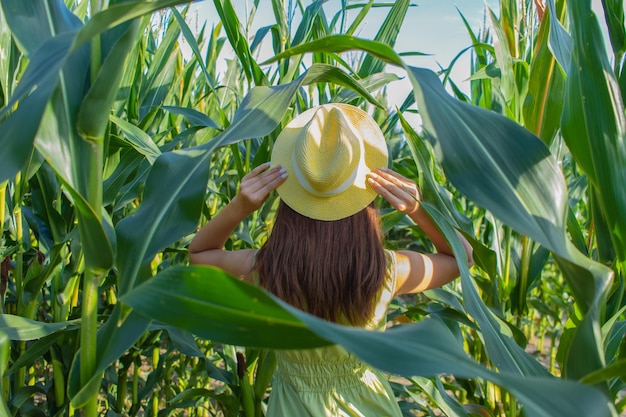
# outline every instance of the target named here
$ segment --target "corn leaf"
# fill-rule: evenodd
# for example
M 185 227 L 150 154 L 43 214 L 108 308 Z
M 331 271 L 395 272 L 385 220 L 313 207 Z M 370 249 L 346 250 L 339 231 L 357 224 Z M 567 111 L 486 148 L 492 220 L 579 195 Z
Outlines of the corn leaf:
M 580 260 L 570 253 L 571 243 L 567 240 L 565 231 L 567 202 L 566 188 L 562 174 L 549 151 L 539 139 L 517 124 L 495 113 L 454 100 L 446 93 L 436 76 L 431 71 L 409 67 L 412 80 L 423 119 L 428 139 L 432 141 L 435 153 L 451 182 L 461 191 L 482 207 L 487 208 L 508 225 L 532 238 L 557 254 Z M 588 290 L 593 288 L 593 279 L 591 288 L 583 284 L 575 285 L 577 300 L 584 306 L 589 307 L 596 301 L 597 292 Z M 604 274 L 597 277 L 596 290 L 604 288 L 610 276 L 609 270 L 597 265 Z M 450 117 L 454 117 L 456 124 L 449 123 Z
M 79 328 L 78 326 L 68 326 L 68 328 L 59 329 L 45 336 L 38 339 L 29 345 L 28 350 L 17 359 L 12 364 L 6 372 L 10 375 L 15 373 L 18 370 L 26 366 L 33 366 L 36 362 L 40 360 L 42 356 L 46 354 L 58 339 L 59 337 L 63 336 L 66 330 L 77 332 Z
M 601 32 L 597 20 L 591 11 L 590 1 L 583 0 L 569 6 L 571 16 L 574 47 L 572 55 L 571 68 L 583 68 L 583 71 L 571 71 L 568 75 L 562 125 L 563 136 L 568 147 L 578 163 L 588 176 L 591 185 L 598 190 L 598 203 L 608 227 L 609 237 L 612 241 L 619 260 L 626 261 L 626 178 L 626 121 L 619 86 L 606 56 Z
M 270 296 L 239 280 L 229 279 L 226 273 L 216 268 L 203 266 L 186 268 L 180 267 L 169 268 L 158 275 L 160 285 L 151 285 L 156 278 L 151 279 L 141 286 L 142 290 L 133 291 L 123 298 L 125 302 L 143 315 L 186 330 L 197 335 L 211 333 L 211 339 L 234 345 L 242 345 L 255 347 L 292 348 L 303 348 L 329 345 L 327 341 L 318 337 L 296 318 L 276 304 Z M 178 318 L 171 320 L 161 320 L 163 313 L 158 311 L 168 310 L 167 316 L 177 310 L 185 314 L 174 314 Z M 197 293 L 197 283 L 210 281 L 220 284 L 204 288 L 201 293 Z M 266 332 L 254 331 L 259 328 L 264 328 Z M 211 297 L 205 297 L 210 291 Z M 177 294 L 173 299 L 170 294 Z M 242 296 L 246 301 L 242 304 Z M 279 333 L 284 337 L 276 337 Z
M 82 244 L 85 249 L 87 263 L 97 268 L 106 269 L 112 265 L 113 253 L 108 224 L 100 221 L 95 211 L 87 202 L 89 187 L 84 182 L 91 147 L 77 137 L 74 124 L 79 105 L 82 100 L 88 57 L 84 48 L 71 55 L 69 53 L 79 22 L 62 3 L 52 1 L 42 3 L 36 8 L 23 8 L 23 3 L 15 4 L 7 0 L 2 7 L 9 7 L 25 16 L 29 13 L 53 17 L 46 20 L 47 28 L 40 33 L 62 33 L 43 42 L 41 34 L 34 39 L 43 45 L 30 54 L 30 63 L 18 87 L 11 98 L 10 106 L 5 107 L 1 113 L 5 116 L 0 131 L 0 142 L 6 144 L 8 161 L 3 175 L 12 176 L 21 168 L 27 156 L 31 153 L 35 134 L 39 132 L 38 148 L 64 182 L 78 209 L 80 229 L 92 231 L 84 234 Z M 31 28 L 25 27 L 11 28 L 25 40 Z M 18 109 L 7 115 L 8 111 L 16 105 Z M 30 45 L 31 41 L 25 41 L 25 45 Z M 61 85 L 59 79 L 65 80 Z M 19 24 L 19 19 L 13 24 Z
M 608 28 L 609 36 L 614 54 L 619 59 L 626 51 L 626 29 L 624 25 L 624 15 L 625 13 L 623 0 L 602 0 L 602 4 L 605 18 Z
M 105 324 L 97 332 L 97 355 L 93 373 L 87 382 L 81 383 L 80 366 L 81 349 L 78 350 L 74 358 L 69 372 L 67 392 L 74 407 L 82 407 L 99 389 L 103 373 L 113 362 L 124 354 L 145 333 L 149 325 L 149 320 L 124 306 L 117 304 Z M 80 347 L 86 349 L 89 347 Z
M 107 30 L 134 19 L 151 13 L 157 10 L 181 4 L 188 4 L 189 0 L 156 0 L 151 2 L 141 1 L 130 1 L 113 5 L 97 13 L 88 20 L 78 33 L 74 45 L 74 49 L 77 49 L 89 41 L 97 35 Z
M 58 73 L 63 66 L 72 41 L 72 35 L 62 35 L 44 42 L 41 49 L 32 54 L 30 63 L 21 81 L 6 105 L 0 112 L 0 145 L 3 149 L 0 167 L 0 181 L 11 178 L 21 169 L 32 151 L 34 139 L 47 103 L 58 84 Z
M 525 405 L 526 414 L 530 417 L 552 417 L 580 415 L 610 416 L 605 396 L 592 387 L 551 377 L 522 377 L 509 373 L 497 373 L 489 370 L 468 357 L 457 340 L 446 326 L 438 320 L 428 319 L 416 324 L 393 327 L 385 332 L 368 331 L 327 322 L 296 309 L 258 288 L 235 279 L 215 268 L 203 266 L 185 267 L 181 266 L 167 269 L 122 297 L 123 301 L 145 316 L 188 331 L 207 339 L 231 344 L 270 348 L 313 347 L 330 342 L 341 344 L 363 360 L 382 370 L 405 376 L 432 376 L 447 374 L 463 378 L 482 378 L 504 386 Z
M 584 374 L 601 367 L 603 363 L 599 337 L 599 308 L 605 290 L 612 277 L 611 269 L 584 257 L 566 237 L 567 194 L 562 174 L 543 142 L 517 124 L 495 113 L 454 100 L 446 93 L 433 72 L 410 67 L 410 75 L 415 91 L 428 139 L 432 141 L 436 155 L 448 177 L 455 187 L 479 205 L 489 210 L 503 222 L 551 250 L 568 281 L 585 316 L 574 336 L 580 355 L 576 355 Z M 454 124 L 448 122 L 452 116 Z
M 191 49 L 198 64 L 202 70 L 202 74 L 203 74 L 206 81 L 213 91 L 215 90 L 215 82 L 209 73 L 207 67 L 200 51 L 200 48 L 197 42 L 185 20 L 175 7 L 171 9 L 173 15 L 176 19 L 186 42 L 188 43 Z
M 373 41 L 386 45 L 392 48 L 395 44 L 410 4 L 410 0 L 399 0 L 394 2 L 389 13 L 383 22 Z M 368 54 L 364 58 L 357 71 L 359 78 L 364 78 L 374 73 L 382 72 L 385 63 L 372 54 Z
M 323 13 L 323 4 L 328 0 L 315 0 L 304 11 L 302 19 L 291 41 L 291 45 L 295 46 L 301 43 L 306 39 L 310 39 L 310 34 L 313 27 L 313 24 L 318 16 L 318 14 Z
M 136 43 L 139 26 L 139 22 L 135 21 L 117 28 L 114 33 L 105 32 L 102 36 L 103 42 L 107 39 L 104 35 L 110 35 L 107 37 L 113 37 L 112 41 L 113 45 L 106 55 L 96 77 L 85 96 L 78 112 L 77 121 L 77 128 L 80 135 L 87 140 L 102 140 L 108 123 L 108 117 L 118 93 L 118 88 L 124 73 L 123 69 L 130 49 Z M 122 35 L 117 34 L 121 31 Z
M 402 60 L 393 49 L 386 45 L 374 41 L 357 38 L 352 36 L 342 35 L 334 35 L 293 47 L 269 59 L 262 63 L 263 65 L 283 59 L 290 56 L 311 52 L 343 52 L 353 50 L 363 50 L 380 59 L 399 66 L 403 65 Z
M 66 322 L 50 323 L 45 323 L 38 321 L 27 319 L 23 317 L 9 314 L 0 314 L 0 331 L 4 333 L 9 339 L 13 340 L 28 341 L 42 338 L 69 327 L 73 328 L 80 323 L 80 319 Z
M 156 159 L 162 153 L 149 135 L 136 126 L 121 118 L 111 115 L 109 117 L 111 121 L 117 125 L 124 134 L 126 141 L 139 153 L 145 156 L 152 165 Z
M 249 82 L 253 82 L 258 86 L 268 84 L 268 80 L 251 54 L 249 45 L 244 34 L 241 33 L 241 25 L 239 20 L 230 0 L 214 0 L 214 4 L 227 35 L 235 53 L 239 59 L 243 70 Z
M 10 355 L 10 341 L 6 334 L 0 332 L 0 374 L 5 375 L 7 371 Z M 12 414 L 7 404 L 4 395 L 0 400 L 0 411 L 3 415 L 8 416 Z M 3 378 L 0 382 L 0 389 L 4 390 L 4 389 L 9 387 L 4 387 L 4 383 L 5 379 Z
M 150 66 L 143 82 L 139 90 L 139 117 L 142 119 L 152 112 L 165 101 L 169 91 L 173 88 L 174 82 L 174 78 L 179 59 L 177 53 L 179 49 L 178 40 L 181 32 L 180 27 L 174 19 L 167 28 L 166 32 L 158 48 L 155 52 Z
M 463 292 L 463 303 L 466 310 L 477 322 L 482 333 L 486 349 L 491 360 L 499 370 L 514 374 L 529 376 L 549 376 L 547 370 L 535 359 L 516 343 L 507 327 L 491 312 L 481 299 L 476 285 L 472 279 L 466 262 L 459 260 L 464 258 L 464 251 L 453 231 L 448 221 L 433 205 L 423 202 L 423 206 L 447 238 L 457 257 L 461 277 Z
M 15 38 L 16 42 L 24 54 L 29 57 L 45 42 L 49 39 L 55 36 L 78 29 L 81 25 L 79 20 L 67 10 L 62 0 L 45 0 L 37 2 L 26 2 L 18 0 L 1 0 L 1 4 L 4 11 L 4 16 L 11 29 L 12 33 Z M 50 19 L 54 20 L 54 25 L 50 25 Z
M 593 204 L 600 209 L 596 218 L 598 242 L 605 258 L 608 246 L 606 242 L 610 241 L 619 265 L 626 261 L 626 245 L 624 233 L 626 226 L 626 192 L 623 185 L 626 180 L 626 147 L 624 141 L 626 130 L 626 120 L 624 116 L 624 107 L 617 82 L 606 57 L 601 32 L 588 0 L 569 4 L 573 44 L 570 67 L 566 85 L 565 106 L 561 122 L 563 138 L 572 154 L 589 179 Z M 598 371 L 604 366 L 603 350 L 596 326 L 588 321 L 599 320 L 600 311 L 591 310 L 564 348 L 564 373 L 573 378 L 580 378 Z M 579 273 L 571 262 L 557 257 L 560 266 L 570 271 L 569 275 Z M 595 287 L 594 296 L 600 304 L 605 302 Z M 590 346 L 591 339 L 595 341 L 596 347 Z
M 535 53 L 531 62 L 529 81 L 529 89 L 523 105 L 524 127 L 543 140 L 548 146 L 551 142 L 560 126 L 560 116 L 562 112 L 565 81 L 564 73 L 562 72 L 549 48 L 550 23 L 552 14 L 546 13 L 542 21 L 536 39 Z
M 196 110 L 191 108 L 172 106 L 161 106 L 162 109 L 174 114 L 179 114 L 185 117 L 192 125 L 204 127 L 211 127 L 220 131 L 220 127 L 207 115 Z
M 559 19 L 558 9 L 555 3 L 556 0 L 548 0 L 547 5 L 550 16 L 550 25 L 549 46 L 554 55 L 554 56 L 564 72 L 568 74 L 573 45 L 571 37 L 561 23 L 561 19 Z M 562 2 L 560 2 L 561 8 L 563 10 Z
M 509 44 L 509 39 L 505 32 L 505 28 L 500 23 L 491 9 L 487 7 L 487 13 L 489 17 L 494 35 L 494 47 L 496 58 L 496 66 L 500 69 L 499 82 L 499 90 L 504 96 L 504 106 L 508 103 L 514 103 L 515 87 L 515 74 L 513 70 L 513 61 Z M 501 12 L 505 15 L 505 9 Z

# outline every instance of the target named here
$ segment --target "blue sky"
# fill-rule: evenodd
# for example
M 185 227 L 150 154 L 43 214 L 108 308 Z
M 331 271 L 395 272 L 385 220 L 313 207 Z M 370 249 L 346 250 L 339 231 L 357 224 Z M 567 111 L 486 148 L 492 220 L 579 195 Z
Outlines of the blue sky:
M 438 63 L 446 67 L 456 54 L 469 45 L 470 41 L 460 15 L 459 11 L 466 17 L 474 31 L 478 31 L 483 25 L 485 3 L 497 13 L 499 0 L 455 0 L 421 0 L 409 8 L 395 47 L 396 52 L 422 52 L 432 55 L 424 57 L 406 57 L 405 60 L 409 65 L 438 69 Z M 356 34 L 360 37 L 369 39 L 373 38 L 387 15 L 389 8 L 372 8 Z M 250 31 L 252 37 L 258 28 L 274 23 L 270 0 L 261 0 Z M 218 20 L 212 1 L 203 1 L 195 4 L 195 10 L 191 10 L 187 17 L 201 21 L 213 22 Z M 469 52 L 456 64 L 455 81 L 460 82 L 469 75 Z M 396 96 L 395 102 L 401 102 L 410 87 L 403 81 L 393 83 L 389 90 L 390 95 Z M 245 23 L 247 12 L 253 3 L 249 0 L 236 0 L 232 2 L 237 9 L 240 20 Z M 341 0 L 330 0 L 323 6 L 329 19 L 341 6 Z M 259 56 L 259 62 L 271 56 L 270 36 Z M 347 17 L 350 23 L 358 12 L 353 10 Z M 393 68 L 388 69 L 402 76 L 402 72 Z M 301 21 L 297 16 L 296 22 Z
M 429 68 L 436 70 L 440 66 L 447 67 L 451 60 L 462 50 L 471 44 L 470 40 L 459 12 L 463 14 L 475 33 L 485 25 L 484 18 L 485 6 L 490 7 L 497 15 L 499 11 L 499 0 L 419 0 L 412 2 L 394 49 L 398 52 L 423 52 L 431 55 L 422 57 L 405 57 L 405 61 L 410 65 Z M 368 14 L 356 36 L 369 39 L 373 38 L 388 12 L 389 8 L 373 8 Z M 261 0 L 250 31 L 251 37 L 261 27 L 275 23 L 270 0 Z M 451 78 L 466 92 L 469 84 L 463 81 L 469 76 L 469 66 L 470 52 L 468 51 L 457 61 Z M 203 1 L 195 4 L 195 8 L 187 16 L 191 18 L 196 18 L 200 21 L 216 22 L 218 18 L 211 1 Z M 407 80 L 393 83 L 388 90 L 394 104 L 402 101 L 410 88 Z M 251 0 L 233 0 L 241 21 L 246 22 L 247 12 L 253 3 Z M 324 6 L 327 16 L 332 16 L 341 6 L 341 0 L 329 0 Z M 257 60 L 261 61 L 272 56 L 269 35 L 265 46 L 261 51 Z M 603 27 L 603 18 L 601 11 L 600 0 L 591 0 Z M 349 23 L 356 15 L 357 11 L 353 11 L 349 16 Z M 390 71 L 403 75 L 399 70 L 389 67 Z M 296 0 L 285 0 L 286 5 Z M 294 21 L 300 22 L 299 15 Z

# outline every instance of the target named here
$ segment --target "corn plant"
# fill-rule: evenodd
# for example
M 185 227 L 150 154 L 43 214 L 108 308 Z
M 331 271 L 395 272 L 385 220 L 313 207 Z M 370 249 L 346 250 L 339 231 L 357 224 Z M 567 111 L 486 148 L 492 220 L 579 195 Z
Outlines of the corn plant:
M 239 17 L 230 0 L 214 0 L 219 22 L 194 34 L 186 23 L 184 1 L 1 1 L 0 115 L 0 214 L 2 278 L 1 352 L 3 407 L 10 414 L 93 415 L 105 410 L 112 415 L 177 415 L 185 410 L 196 415 L 262 416 L 275 359 L 268 349 L 303 348 L 339 343 L 371 364 L 409 381 L 393 384 L 406 415 L 431 415 L 434 408 L 448 415 L 615 415 L 623 409 L 617 394 L 622 387 L 623 291 L 624 252 L 621 241 L 624 201 L 623 106 L 618 81 L 623 78 L 624 26 L 622 1 L 603 1 L 615 60 L 610 66 L 589 1 L 548 3 L 544 11 L 528 1 L 500 1 L 500 16 L 489 10 L 490 30 L 476 35 L 468 28 L 475 58 L 470 96 L 466 96 L 444 75 L 456 98 L 449 95 L 434 72 L 406 65 L 393 48 L 410 2 L 395 1 L 374 40 L 353 37 L 375 2 L 354 6 L 346 4 L 329 17 L 322 0 L 308 5 L 271 1 L 276 23 L 249 36 L 253 15 Z M 386 132 L 395 169 L 419 181 L 426 197 L 424 205 L 458 253 L 462 253 L 453 226 L 471 238 L 477 263 L 471 271 L 462 262 L 460 284 L 397 300 L 390 318 L 398 324 L 383 335 L 321 321 L 213 268 L 188 266 L 185 248 L 195 230 L 235 195 L 238 179 L 252 167 L 268 160 L 274 138 L 293 114 L 329 100 L 348 102 L 368 108 Z M 239 228 L 227 248 L 259 247 L 271 228 L 275 198 Z M 430 249 L 414 225 L 381 207 L 389 246 Z M 383 72 L 387 64 L 403 68 L 414 87 L 399 110 L 388 109 L 383 87 L 398 78 Z M 551 363 L 541 363 L 526 346 L 544 328 L 551 330 Z M 216 66 L 225 41 L 236 52 L 221 78 Z M 254 52 L 262 41 L 272 42 L 275 57 L 259 64 Z M 410 125 L 402 115 L 416 103 L 424 128 Z M 192 57 L 183 57 L 177 45 L 181 37 L 191 46 Z M 350 7 L 359 10 L 353 21 L 347 21 Z

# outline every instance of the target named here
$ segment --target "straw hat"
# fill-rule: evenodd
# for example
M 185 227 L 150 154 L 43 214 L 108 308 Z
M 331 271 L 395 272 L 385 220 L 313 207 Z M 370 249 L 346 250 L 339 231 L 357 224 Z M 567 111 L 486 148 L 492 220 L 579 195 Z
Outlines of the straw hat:
M 307 110 L 290 121 L 277 138 L 272 152 L 271 165 L 281 164 L 286 170 L 288 174 L 286 181 L 276 189 L 282 200 L 295 211 L 309 218 L 328 221 L 341 219 L 352 215 L 363 209 L 373 201 L 377 194 L 366 181 L 366 175 L 376 168 L 386 167 L 388 162 L 388 153 L 384 136 L 376 122 L 363 110 L 347 104 L 334 103 L 324 105 Z

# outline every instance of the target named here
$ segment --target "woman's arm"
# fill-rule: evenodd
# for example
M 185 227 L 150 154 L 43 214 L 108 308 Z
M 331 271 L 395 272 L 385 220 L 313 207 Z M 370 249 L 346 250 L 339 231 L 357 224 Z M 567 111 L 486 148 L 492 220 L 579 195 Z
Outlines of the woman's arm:
M 236 227 L 249 215 L 260 207 L 274 189 L 284 182 L 286 174 L 282 166 L 277 166 L 267 169 L 270 163 L 265 163 L 254 169 L 242 179 L 239 192 L 231 201 L 198 232 L 188 247 L 190 263 L 216 266 L 233 275 L 250 281 L 254 250 L 248 250 L 228 251 L 223 249 L 224 245 Z
M 389 169 L 378 169 L 369 176 L 369 184 L 397 210 L 406 214 L 420 227 L 432 242 L 437 250 L 437 254 L 423 254 L 412 251 L 398 251 L 396 269 L 397 282 L 395 294 L 414 293 L 442 286 L 459 276 L 459 272 L 455 257 L 448 243 L 426 211 L 420 204 L 421 195 L 417 186 L 414 182 Z M 469 243 L 461 234 L 456 232 L 462 243 L 470 266 L 473 264 L 472 249 Z

